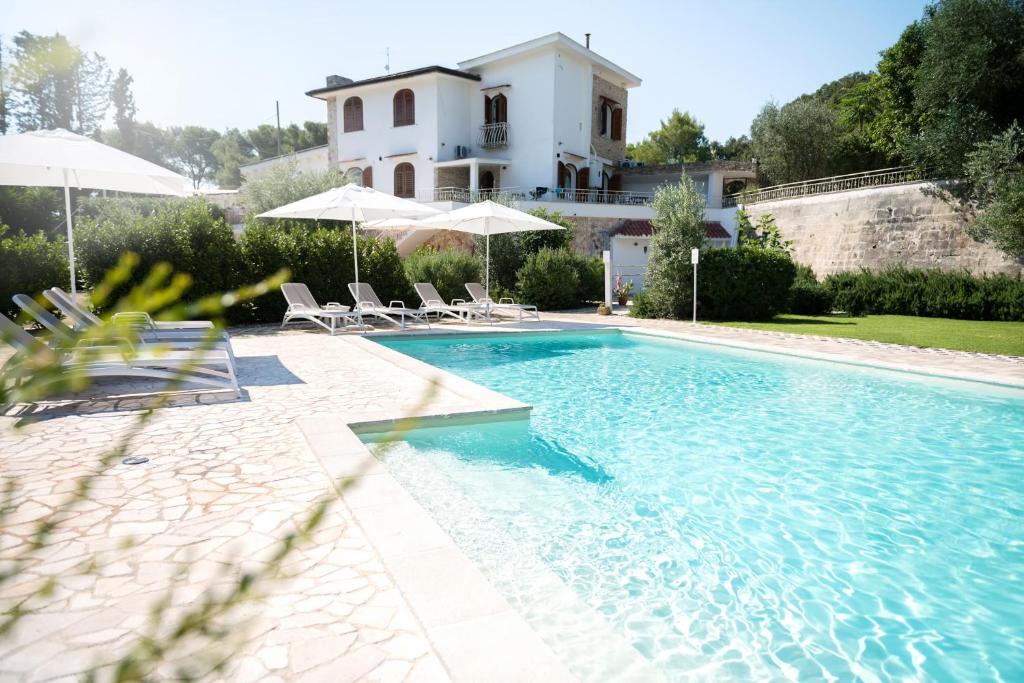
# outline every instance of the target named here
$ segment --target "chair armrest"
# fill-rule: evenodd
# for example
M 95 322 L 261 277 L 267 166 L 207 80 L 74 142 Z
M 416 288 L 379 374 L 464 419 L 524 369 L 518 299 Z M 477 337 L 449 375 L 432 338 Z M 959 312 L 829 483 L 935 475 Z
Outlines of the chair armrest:
M 391 308 L 396 308 L 395 304 L 399 304 L 398 308 L 406 308 L 404 301 L 400 300 L 391 300 L 389 303 L 388 307 Z
M 499 300 L 498 304 L 503 304 L 507 303 L 514 304 L 515 302 L 513 298 L 511 297 L 501 297 Z
M 346 310 L 349 308 L 343 305 L 339 302 L 332 301 L 327 303 L 324 307 L 325 310 L 338 309 Z
M 357 303 L 357 308 L 362 309 L 374 310 L 376 307 L 374 303 L 369 301 L 361 301 Z
M 464 299 L 460 298 L 454 298 L 456 299 L 452 299 L 451 304 L 453 306 L 464 305 L 468 302 Z
M 149 314 L 145 312 L 121 312 L 115 313 L 112 317 L 113 322 L 117 323 L 122 320 L 126 321 L 128 325 L 139 325 L 151 328 L 157 327 Z

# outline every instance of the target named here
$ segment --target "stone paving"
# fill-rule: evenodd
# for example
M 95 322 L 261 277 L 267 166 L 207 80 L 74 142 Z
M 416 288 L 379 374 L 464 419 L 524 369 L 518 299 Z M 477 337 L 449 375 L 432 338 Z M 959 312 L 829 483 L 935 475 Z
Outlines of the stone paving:
M 50 545 L 24 575 L 4 588 L 4 601 L 24 596 L 47 577 L 56 577 L 56 589 L 9 635 L 0 637 L 0 680 L 77 680 L 92 667 L 116 660 L 146 625 L 150 607 L 172 584 L 171 613 L 199 603 L 205 590 L 225 588 L 243 572 L 261 568 L 280 540 L 324 496 L 335 501 L 311 542 L 300 546 L 285 565 L 288 577 L 269 583 L 265 593 L 224 622 L 237 653 L 215 678 L 242 681 L 449 680 L 453 672 L 443 664 L 423 626 L 350 509 L 338 497 L 329 470 L 313 454 L 297 424 L 325 420 L 325 438 L 340 424 L 423 410 L 423 398 L 430 396 L 429 412 L 452 413 L 479 409 L 473 397 L 448 385 L 433 391 L 430 380 L 366 351 L 361 338 L 304 331 L 279 332 L 270 328 L 246 328 L 233 333 L 243 399 L 207 392 L 186 395 L 159 413 L 133 441 L 129 453 L 148 457 L 149 463 L 133 466 L 118 463 L 98 476 L 92 499 L 75 507 L 57 529 Z M 146 386 L 106 384 L 85 396 L 26 409 L 19 415 L 0 418 L 0 450 L 3 479 L 17 481 L 14 509 L 0 535 L 0 560 L 9 558 L 27 543 L 35 521 L 54 510 L 82 476 L 94 470 L 99 455 L 131 427 L 148 398 L 137 395 Z M 699 340 L 878 363 L 1024 385 L 1024 360 L 702 326 L 666 321 L 643 321 L 644 328 Z M 546 316 L 544 322 L 512 325 L 515 329 L 642 324 L 638 320 L 582 314 Z M 163 674 L 172 675 L 176 664 L 202 664 L 195 640 L 182 642 Z M 78 567 L 92 556 L 101 559 L 97 572 L 84 574 Z M 11 426 L 33 421 L 15 432 Z

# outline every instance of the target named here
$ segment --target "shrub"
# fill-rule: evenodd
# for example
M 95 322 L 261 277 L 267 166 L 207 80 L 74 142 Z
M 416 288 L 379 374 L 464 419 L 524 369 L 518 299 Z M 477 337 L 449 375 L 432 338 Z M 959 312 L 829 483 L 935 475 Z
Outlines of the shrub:
M 192 285 L 186 293 L 186 299 L 193 300 L 207 295 L 231 290 L 240 284 L 240 251 L 231 229 L 224 221 L 219 210 L 201 199 L 184 200 L 110 200 L 90 205 L 90 212 L 81 219 L 75 230 L 76 256 L 81 279 L 86 287 L 94 287 L 117 262 L 121 254 L 131 251 L 139 255 L 140 261 L 134 275 L 115 292 L 112 301 L 140 282 L 155 265 L 162 262 L 170 263 L 176 271 L 192 276 Z
M 604 300 L 604 280 L 605 276 L 603 259 L 596 257 L 591 258 L 576 256 L 575 258 L 579 283 L 578 304 L 581 305 Z
M 406 277 L 410 283 L 423 282 L 433 283 L 446 303 L 456 298 L 465 299 L 469 296 L 464 284 L 468 282 L 483 282 L 481 263 L 478 259 L 461 251 L 450 249 L 439 251 L 431 249 L 420 249 L 405 259 L 404 266 Z
M 652 205 L 655 215 L 652 223 L 654 230 L 650 245 L 648 263 L 645 278 L 646 294 L 637 315 L 649 315 L 653 317 L 688 317 L 692 302 L 692 266 L 690 262 L 691 249 L 703 245 L 705 229 L 704 215 L 705 201 L 689 177 L 684 173 L 678 184 L 659 187 Z
M 517 287 L 517 275 L 529 256 L 536 253 L 542 248 L 559 249 L 571 249 L 573 238 L 574 224 L 557 211 L 549 212 L 543 208 L 535 208 L 528 213 L 562 226 L 565 230 L 547 230 L 493 235 L 490 239 L 490 280 L 492 296 L 499 291 L 508 297 Z M 486 239 L 478 235 L 474 241 L 474 250 L 480 260 L 482 273 L 486 250 Z
M 348 180 L 342 172 L 336 169 L 322 170 L 299 170 L 297 161 L 276 166 L 269 171 L 252 180 L 246 180 L 241 187 L 241 197 L 242 203 L 249 215 L 255 215 L 346 184 Z
M 789 312 L 806 315 L 824 315 L 831 312 L 833 304 L 832 295 L 830 291 L 818 281 L 812 269 L 808 266 L 796 264 L 796 276 L 790 291 Z
M 851 315 L 876 314 L 908 315 L 965 319 L 1019 321 L 1024 319 L 1024 281 L 1004 275 L 975 277 L 965 271 L 922 270 L 893 267 L 876 273 L 865 270 L 839 273 L 828 276 L 824 284 L 833 295 L 835 308 Z
M 0 312 L 14 318 L 20 310 L 11 300 L 12 295 L 22 293 L 36 298 L 43 290 L 53 286 L 69 288 L 69 275 L 66 244 L 61 238 L 50 242 L 42 231 L 28 236 L 23 232 L 11 233 L 6 226 L 0 225 Z
M 346 225 L 338 223 L 316 223 L 308 221 L 268 221 L 250 218 L 239 245 L 245 266 L 245 280 L 256 281 L 283 268 L 291 270 L 291 281 L 305 283 L 319 302 L 337 301 L 351 306 L 354 302 L 346 286 L 354 279 L 351 231 Z M 393 242 L 389 239 L 375 238 L 359 235 L 359 256 L 360 280 L 369 283 L 385 304 L 392 299 L 400 299 L 412 304 L 413 294 Z M 249 307 L 250 319 L 257 322 L 273 322 L 281 319 L 287 304 L 280 292 L 271 292 L 252 301 Z
M 573 308 L 579 305 L 580 280 L 579 273 L 578 258 L 565 249 L 556 249 L 544 248 L 527 258 L 525 263 L 518 273 L 518 292 L 524 303 L 533 304 L 544 310 L 553 310 Z
M 795 278 L 796 266 L 785 251 L 741 247 L 734 249 L 709 249 L 702 253 L 698 273 L 698 315 L 704 319 L 753 321 L 767 320 L 786 310 L 789 303 L 790 289 Z

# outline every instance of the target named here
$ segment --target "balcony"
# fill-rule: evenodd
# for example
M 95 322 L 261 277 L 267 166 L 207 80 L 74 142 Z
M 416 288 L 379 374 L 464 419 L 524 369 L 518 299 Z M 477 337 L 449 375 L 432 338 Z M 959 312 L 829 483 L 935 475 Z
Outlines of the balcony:
M 442 202 L 473 203 L 486 200 L 491 200 L 504 204 L 510 204 L 516 200 L 525 198 L 524 194 L 518 191 L 518 188 L 503 188 L 474 190 L 460 187 L 439 187 L 418 193 L 417 201 L 426 202 Z
M 508 122 L 501 122 L 481 125 L 478 143 L 481 148 L 486 149 L 498 149 L 507 147 L 509 145 L 510 129 Z
M 546 188 L 540 188 L 530 193 L 531 198 L 541 201 L 567 202 L 640 206 L 646 206 L 653 200 L 654 194 L 647 192 L 617 191 L 609 191 L 598 189 L 575 189 L 571 190 L 561 189 L 548 190 L 540 192 Z

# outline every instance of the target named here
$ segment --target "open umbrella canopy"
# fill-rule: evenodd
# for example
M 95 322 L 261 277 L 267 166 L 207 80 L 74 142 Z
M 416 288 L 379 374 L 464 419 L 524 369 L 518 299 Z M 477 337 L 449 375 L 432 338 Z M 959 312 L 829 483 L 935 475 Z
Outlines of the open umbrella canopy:
M 385 227 L 395 229 L 445 229 L 485 236 L 490 235 L 541 230 L 563 230 L 563 227 L 533 215 L 492 201 L 486 200 L 452 211 L 438 214 L 404 224 L 398 221 L 389 221 L 387 225 L 370 224 L 365 227 Z
M 489 256 L 491 235 L 539 230 L 564 230 L 564 227 L 538 217 L 492 201 L 488 200 L 482 202 L 474 203 L 462 208 L 418 220 L 384 220 L 367 223 L 366 227 L 377 229 L 435 230 L 444 229 L 479 235 L 486 236 L 485 276 L 485 288 L 489 299 Z
M 356 223 L 378 220 L 415 218 L 439 214 L 440 210 L 382 192 L 353 184 L 341 186 L 259 214 L 258 218 L 289 218 L 313 220 L 336 220 L 352 222 L 353 253 L 355 280 L 359 282 Z
M 186 196 L 193 193 L 191 180 L 163 167 L 86 137 L 62 129 L 34 131 L 13 135 L 0 136 L 0 184 L 5 185 L 85 188 L 135 193 Z
M 383 192 L 353 184 L 344 185 L 259 214 L 259 218 L 291 218 L 315 220 L 335 220 L 361 222 L 397 218 L 417 218 L 440 214 L 439 210 Z
M 62 187 L 64 191 L 71 291 L 76 292 L 75 262 L 70 187 L 148 194 L 183 196 L 192 195 L 192 183 L 188 178 L 155 164 L 117 149 L 63 129 L 34 131 L 13 135 L 0 136 L 0 185 Z

